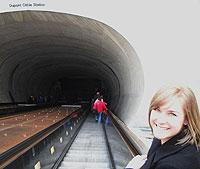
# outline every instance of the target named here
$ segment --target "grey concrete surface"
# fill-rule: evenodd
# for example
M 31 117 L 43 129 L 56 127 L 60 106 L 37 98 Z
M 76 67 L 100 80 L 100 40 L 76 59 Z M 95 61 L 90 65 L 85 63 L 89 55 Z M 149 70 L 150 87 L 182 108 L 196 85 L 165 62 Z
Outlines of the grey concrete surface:
M 137 110 L 143 93 L 144 81 L 142 66 L 136 53 L 133 48 L 125 38 L 112 28 L 105 24 L 95 20 L 79 16 L 61 13 L 36 11 L 21 11 L 17 12 L 0 13 L 0 102 L 11 102 L 11 94 L 16 102 L 25 101 L 29 95 L 38 95 L 40 91 L 43 94 L 48 94 L 53 84 L 62 78 L 68 77 L 95 78 L 102 80 L 102 84 L 107 90 L 110 96 L 111 106 L 115 113 L 120 118 L 126 123 L 131 123 L 134 119 L 134 114 Z

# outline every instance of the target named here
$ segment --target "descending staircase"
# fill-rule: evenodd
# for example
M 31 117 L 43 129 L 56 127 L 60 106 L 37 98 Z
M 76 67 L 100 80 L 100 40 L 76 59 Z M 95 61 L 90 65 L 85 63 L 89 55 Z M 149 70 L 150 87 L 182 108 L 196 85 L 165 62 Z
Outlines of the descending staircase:
M 110 161 L 106 143 L 103 129 L 101 124 L 96 123 L 94 117 L 91 116 L 93 115 L 89 115 L 86 120 L 73 143 L 68 152 L 64 158 L 59 169 L 110 169 Z

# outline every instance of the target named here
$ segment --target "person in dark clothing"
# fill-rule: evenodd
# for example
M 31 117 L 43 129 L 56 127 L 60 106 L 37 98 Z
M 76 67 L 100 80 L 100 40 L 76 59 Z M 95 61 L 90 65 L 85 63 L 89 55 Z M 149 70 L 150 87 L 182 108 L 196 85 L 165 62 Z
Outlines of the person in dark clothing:
M 200 122 L 199 124 L 200 116 L 199 111 L 196 99 L 194 94 L 190 88 L 184 87 L 170 87 L 159 90 L 152 99 L 149 110 L 149 123 L 153 133 L 154 137 L 152 144 L 148 152 L 147 157 L 143 156 L 138 156 L 131 161 L 126 168 L 141 169 L 200 169 Z

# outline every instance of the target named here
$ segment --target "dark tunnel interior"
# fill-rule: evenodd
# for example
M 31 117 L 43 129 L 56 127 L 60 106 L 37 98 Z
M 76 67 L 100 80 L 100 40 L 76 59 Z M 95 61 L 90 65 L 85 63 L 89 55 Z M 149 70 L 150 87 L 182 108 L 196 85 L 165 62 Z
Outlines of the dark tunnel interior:
M 91 19 L 79 16 L 61 13 L 42 11 L 22 11 L 18 12 L 0 13 L 0 103 L 17 102 L 26 102 L 31 95 L 36 96 L 40 95 L 47 96 L 51 96 L 58 101 L 65 101 L 70 104 L 77 104 L 80 100 L 89 102 L 98 89 L 103 95 L 105 100 L 109 105 L 117 116 L 127 123 L 131 121 L 135 112 L 136 112 L 143 94 L 144 80 L 142 67 L 139 59 L 133 48 L 124 37 L 112 28 L 101 22 Z
M 94 79 L 78 77 L 73 77 L 75 78 L 68 78 L 60 79 L 58 83 L 59 83 L 60 87 L 60 98 L 63 98 L 68 103 L 72 104 L 76 104 L 79 100 L 86 101 L 90 101 L 94 96 L 94 89 L 97 91 L 101 91 L 101 94 L 105 97 L 106 94 L 106 96 L 108 95 L 104 88 L 101 87 L 101 80 L 99 79 Z M 107 97 L 103 99 L 105 99 L 105 100 L 109 100 Z M 56 93 L 58 93 L 57 91 Z

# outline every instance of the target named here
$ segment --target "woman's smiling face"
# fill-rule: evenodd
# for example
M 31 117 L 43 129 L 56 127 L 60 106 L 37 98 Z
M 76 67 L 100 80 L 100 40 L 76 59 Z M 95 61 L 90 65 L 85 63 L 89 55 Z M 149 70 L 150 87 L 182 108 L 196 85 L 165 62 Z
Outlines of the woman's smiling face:
M 166 104 L 161 107 L 159 107 L 156 109 L 151 111 L 150 116 L 150 124 L 153 131 L 153 134 L 156 138 L 161 140 L 161 144 L 165 143 L 167 141 L 180 132 L 182 128 L 184 123 L 186 123 L 185 116 L 185 115 L 182 108 L 182 104 L 177 100 L 173 100 Z

